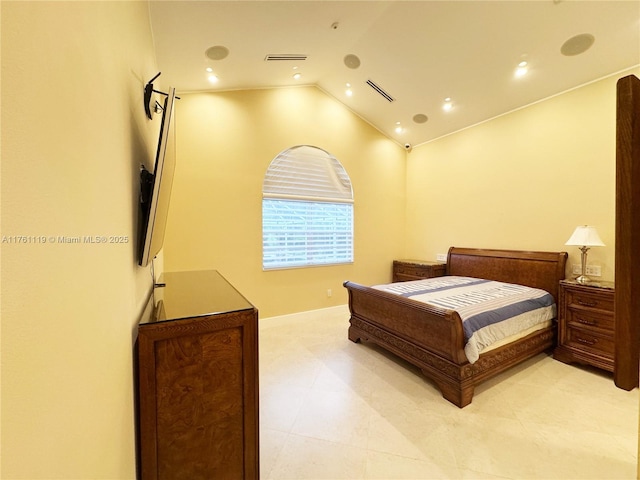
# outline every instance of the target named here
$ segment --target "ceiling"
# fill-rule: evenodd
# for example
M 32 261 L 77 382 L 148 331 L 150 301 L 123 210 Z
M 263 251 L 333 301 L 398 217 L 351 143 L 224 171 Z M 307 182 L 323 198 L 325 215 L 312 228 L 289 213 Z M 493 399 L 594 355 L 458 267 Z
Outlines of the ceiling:
M 150 2 L 151 23 L 162 84 L 175 86 L 179 92 L 236 90 L 313 84 L 334 97 L 379 130 L 402 145 L 418 145 L 554 95 L 640 64 L 640 1 L 564 1 L 558 0 L 492 1 L 154 1 Z M 560 50 L 567 40 L 586 33 L 594 37 L 593 45 L 582 54 L 564 55 Z M 269 55 L 299 55 L 306 59 L 264 60 Z M 514 75 L 519 63 L 526 60 L 528 72 L 520 77 Z M 391 97 L 390 101 L 365 82 L 370 81 Z M 219 78 L 216 84 L 209 83 L 207 67 Z M 451 98 L 451 110 L 442 109 L 446 98 Z M 213 49 L 213 60 L 205 52 L 211 47 L 224 47 Z M 348 82 L 353 94 L 346 96 Z

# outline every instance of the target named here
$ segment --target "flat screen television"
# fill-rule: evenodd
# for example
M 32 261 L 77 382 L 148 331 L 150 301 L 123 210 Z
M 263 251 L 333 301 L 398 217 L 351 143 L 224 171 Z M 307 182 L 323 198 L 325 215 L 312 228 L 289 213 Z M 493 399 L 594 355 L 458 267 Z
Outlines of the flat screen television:
M 141 186 L 140 203 L 140 216 L 138 242 L 138 257 L 140 266 L 147 266 L 162 248 L 163 244 L 176 160 L 174 130 L 173 111 L 175 96 L 175 88 L 170 87 L 165 99 L 153 173 L 149 172 L 143 165 L 140 175 Z

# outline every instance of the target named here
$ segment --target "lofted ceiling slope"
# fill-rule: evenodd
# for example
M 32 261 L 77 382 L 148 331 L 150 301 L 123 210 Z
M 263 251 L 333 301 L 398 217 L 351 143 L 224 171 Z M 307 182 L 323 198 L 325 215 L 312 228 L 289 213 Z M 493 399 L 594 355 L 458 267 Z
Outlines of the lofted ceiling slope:
M 522 1 L 151 1 L 150 10 L 157 60 L 163 83 L 173 85 L 181 92 L 263 88 L 312 84 L 327 92 L 399 144 L 418 145 L 598 79 L 627 70 L 640 64 L 640 1 L 581 1 L 539 0 Z M 518 77 L 515 72 L 521 62 L 526 62 L 526 74 Z M 569 54 L 562 53 L 563 46 L 569 39 Z M 265 60 L 270 55 L 282 56 L 286 59 Z M 207 78 L 213 74 L 218 78 L 214 85 Z M 450 99 L 450 110 L 444 110 L 445 99 Z M 290 55 L 304 58 L 289 59 Z

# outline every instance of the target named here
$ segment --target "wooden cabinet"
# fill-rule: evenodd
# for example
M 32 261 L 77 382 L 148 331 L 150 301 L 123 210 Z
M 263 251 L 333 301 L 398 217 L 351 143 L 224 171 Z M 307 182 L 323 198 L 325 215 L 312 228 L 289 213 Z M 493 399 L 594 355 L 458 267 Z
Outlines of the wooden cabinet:
M 258 360 L 257 310 L 216 271 L 166 273 L 163 277 L 164 286 L 154 290 L 156 308 L 152 318 L 139 324 L 137 341 L 138 363 L 139 445 L 141 478 L 145 480 L 259 479 Z
M 444 263 L 419 260 L 394 260 L 393 265 L 393 269 L 392 282 L 397 282 L 422 279 L 442 276 L 446 274 L 446 264 Z
M 614 285 L 610 282 L 594 282 L 587 284 L 581 284 L 572 280 L 564 280 L 560 282 L 558 312 L 558 345 L 554 352 L 554 358 L 566 363 L 576 362 L 590 365 L 613 372 L 614 368 L 615 334 L 614 299 Z

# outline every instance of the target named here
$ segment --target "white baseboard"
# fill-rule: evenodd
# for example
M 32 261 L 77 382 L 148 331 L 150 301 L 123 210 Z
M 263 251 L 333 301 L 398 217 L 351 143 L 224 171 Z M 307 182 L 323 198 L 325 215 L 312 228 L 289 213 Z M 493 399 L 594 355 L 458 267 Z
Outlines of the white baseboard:
M 258 323 L 262 326 L 274 326 L 280 323 L 285 323 L 293 321 L 308 321 L 318 319 L 319 317 L 338 316 L 343 316 L 348 319 L 349 313 L 348 304 L 334 306 L 320 309 L 270 317 L 260 318 Z

